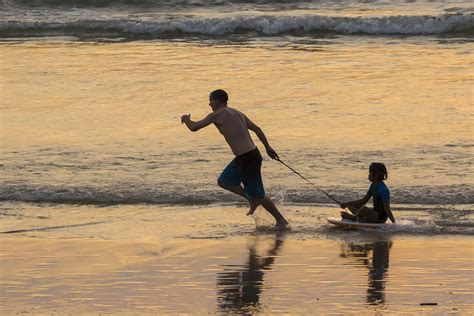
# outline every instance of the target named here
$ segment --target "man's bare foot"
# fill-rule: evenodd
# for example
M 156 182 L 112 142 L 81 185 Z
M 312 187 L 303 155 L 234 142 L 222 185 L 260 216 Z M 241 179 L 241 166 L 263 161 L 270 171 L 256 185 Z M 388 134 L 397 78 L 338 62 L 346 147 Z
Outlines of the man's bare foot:
M 358 220 L 357 219 L 356 216 L 351 214 L 347 212 L 344 212 L 344 211 L 340 213 L 340 214 L 343 219 L 348 219 L 354 221 Z
M 248 216 L 253 214 L 257 208 L 259 204 L 260 203 L 254 202 L 249 202 L 250 206 L 250 208 L 247 214 L 246 215 Z
M 284 222 L 280 223 L 277 223 L 275 226 L 275 228 L 279 231 L 283 231 L 292 229 L 291 228 L 291 227 L 288 222 Z

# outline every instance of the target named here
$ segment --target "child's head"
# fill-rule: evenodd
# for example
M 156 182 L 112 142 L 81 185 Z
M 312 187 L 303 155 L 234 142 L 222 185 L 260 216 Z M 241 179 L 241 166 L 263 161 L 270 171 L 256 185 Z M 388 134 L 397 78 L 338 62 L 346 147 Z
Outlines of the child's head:
M 221 88 L 210 93 L 209 98 L 209 104 L 213 110 L 219 108 L 219 107 L 227 105 L 228 99 L 228 94 L 223 90 Z
M 388 173 L 386 168 L 384 164 L 382 163 L 378 163 L 374 162 L 370 165 L 369 170 L 369 180 L 372 182 L 378 181 L 382 181 L 388 178 Z

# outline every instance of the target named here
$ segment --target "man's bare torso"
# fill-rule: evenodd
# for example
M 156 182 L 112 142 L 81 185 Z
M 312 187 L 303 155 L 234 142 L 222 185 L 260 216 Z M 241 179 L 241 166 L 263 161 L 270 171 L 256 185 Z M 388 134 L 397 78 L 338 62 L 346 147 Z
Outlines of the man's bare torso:
M 215 125 L 219 131 L 224 137 L 233 152 L 236 156 L 246 153 L 256 148 L 256 147 L 249 133 L 247 122 L 245 115 L 237 110 L 226 106 L 214 111 L 216 115 L 214 122 Z

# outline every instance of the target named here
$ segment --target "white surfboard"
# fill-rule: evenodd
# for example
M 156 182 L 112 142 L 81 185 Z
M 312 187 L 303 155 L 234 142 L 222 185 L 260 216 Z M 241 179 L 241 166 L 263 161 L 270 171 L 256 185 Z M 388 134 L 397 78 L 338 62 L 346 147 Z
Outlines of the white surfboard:
M 348 219 L 334 218 L 327 218 L 328 222 L 337 226 L 347 229 L 355 229 L 362 228 L 377 229 L 385 226 L 388 224 L 382 223 L 361 223 L 353 221 Z

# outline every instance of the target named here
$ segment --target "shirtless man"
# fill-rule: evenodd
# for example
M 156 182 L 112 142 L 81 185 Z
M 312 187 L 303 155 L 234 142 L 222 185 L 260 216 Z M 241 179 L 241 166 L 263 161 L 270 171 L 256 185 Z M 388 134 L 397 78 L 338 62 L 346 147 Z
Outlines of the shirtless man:
M 250 135 L 249 130 L 253 131 L 265 146 L 267 154 L 273 159 L 277 159 L 278 155 L 270 146 L 263 131 L 244 114 L 237 110 L 227 106 L 228 96 L 224 90 L 214 90 L 209 97 L 210 102 L 209 105 L 213 111 L 203 119 L 199 121 L 192 121 L 189 114 L 181 116 L 181 122 L 186 124 L 189 129 L 194 132 L 213 123 L 224 137 L 231 149 L 235 157 L 222 172 L 218 179 L 218 185 L 227 190 L 246 198 L 250 204 L 250 208 L 247 215 L 253 214 L 256 208 L 261 205 L 275 218 L 277 228 L 282 229 L 287 228 L 288 223 L 279 211 L 270 198 L 266 196 L 261 175 L 262 156 L 253 141 Z

